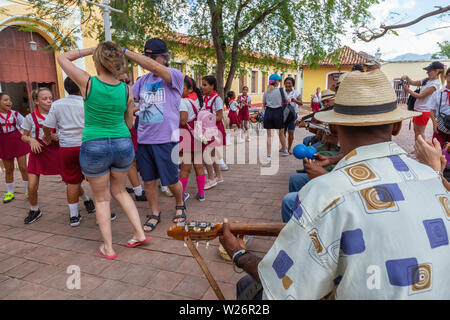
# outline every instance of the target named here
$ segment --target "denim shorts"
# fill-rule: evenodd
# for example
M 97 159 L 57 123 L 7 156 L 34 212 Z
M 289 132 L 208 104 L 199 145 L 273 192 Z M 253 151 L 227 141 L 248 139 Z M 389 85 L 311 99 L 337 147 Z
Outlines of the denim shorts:
M 111 171 L 120 172 L 124 172 L 128 171 L 132 164 L 135 157 L 134 147 L 131 138 L 103 138 L 87 141 L 82 143 L 80 151 L 80 165 L 84 176 L 94 178 L 103 176 Z

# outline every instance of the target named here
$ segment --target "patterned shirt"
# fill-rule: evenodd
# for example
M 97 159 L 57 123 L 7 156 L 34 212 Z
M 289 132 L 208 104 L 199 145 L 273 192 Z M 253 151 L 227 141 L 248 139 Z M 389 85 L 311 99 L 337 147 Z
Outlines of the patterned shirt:
M 407 157 L 406 152 L 392 141 L 356 148 L 339 162 L 331 173 L 318 177 L 307 184 L 298 194 L 294 214 L 258 267 L 266 299 L 321 299 L 333 291 L 335 299 L 450 299 L 450 250 L 448 236 L 450 228 L 450 206 L 448 194 L 439 176 L 434 170 Z

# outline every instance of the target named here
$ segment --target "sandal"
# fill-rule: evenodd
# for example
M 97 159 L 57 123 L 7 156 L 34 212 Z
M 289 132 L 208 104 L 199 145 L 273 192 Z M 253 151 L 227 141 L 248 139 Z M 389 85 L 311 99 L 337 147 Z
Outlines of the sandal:
M 146 240 L 140 241 L 135 239 L 131 239 L 126 243 L 126 247 L 127 247 L 131 248 L 136 247 L 152 239 L 152 237 L 149 237 L 145 239 Z
M 185 222 L 187 218 L 185 210 L 186 210 L 186 208 L 185 204 L 181 206 L 176 206 L 176 210 L 182 210 L 182 214 L 180 215 L 175 215 L 173 218 L 173 224 L 174 223 L 180 223 Z M 174 221 L 175 220 L 180 218 L 184 220 L 180 221 L 177 221 L 179 222 Z
M 114 255 L 110 256 L 108 256 L 104 250 L 104 245 L 102 245 L 98 248 L 98 252 L 104 257 L 109 260 L 112 260 L 116 258 L 117 256 L 116 252 Z
M 144 223 L 144 227 L 149 227 L 153 229 L 149 230 L 145 230 L 144 228 L 144 232 L 150 232 L 154 230 L 159 223 L 160 221 L 161 211 L 160 211 L 158 216 L 151 214 L 153 215 L 148 215 L 146 216 L 147 218 L 146 222 Z M 157 222 L 156 224 L 155 224 L 148 222 L 153 219 L 158 221 Z

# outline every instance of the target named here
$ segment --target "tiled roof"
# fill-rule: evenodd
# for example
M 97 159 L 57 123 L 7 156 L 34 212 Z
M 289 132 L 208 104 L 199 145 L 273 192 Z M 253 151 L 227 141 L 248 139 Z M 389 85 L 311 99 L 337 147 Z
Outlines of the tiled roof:
M 339 53 L 339 57 L 340 63 L 343 66 L 352 66 L 356 64 L 363 64 L 367 61 L 369 60 L 367 56 L 363 54 L 357 52 L 347 46 L 345 46 L 339 49 L 338 48 Z M 336 63 L 332 61 L 331 57 L 336 51 L 335 52 L 331 54 L 326 57 L 321 61 L 319 61 L 319 65 L 324 66 L 334 66 L 337 64 Z

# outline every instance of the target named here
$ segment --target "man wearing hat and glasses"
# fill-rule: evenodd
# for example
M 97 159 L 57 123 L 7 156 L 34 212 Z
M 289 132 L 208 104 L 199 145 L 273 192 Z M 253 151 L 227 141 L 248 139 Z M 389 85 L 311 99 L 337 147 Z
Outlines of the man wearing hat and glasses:
M 369 73 L 353 72 L 346 75 L 337 94 L 334 109 L 316 114 L 318 120 L 328 123 L 338 135 L 344 157 L 331 172 L 312 180 L 299 192 L 293 216 L 282 230 L 263 260 L 250 253 L 236 255 L 235 262 L 263 286 L 263 299 L 320 299 L 324 297 L 333 297 L 337 299 L 450 299 L 450 279 L 448 272 L 450 265 L 449 235 L 450 229 L 450 211 L 448 195 L 442 183 L 440 174 L 429 167 L 407 157 L 407 153 L 391 139 L 400 132 L 402 121 L 418 114 L 397 108 L 396 94 L 387 78 L 379 69 Z M 231 257 L 241 248 L 238 239 L 230 233 L 229 224 L 224 223 L 224 236 L 219 239 Z
M 160 220 L 161 213 L 159 209 L 157 179 L 161 180 L 162 185 L 168 186 L 175 197 L 176 203 L 176 214 L 172 222 L 181 222 L 186 220 L 186 208 L 182 196 L 182 186 L 179 181 L 178 170 L 178 163 L 172 160 L 173 155 L 178 155 L 179 127 L 179 106 L 183 89 L 184 75 L 179 71 L 169 67 L 170 56 L 165 42 L 158 38 L 152 38 L 146 42 L 143 55 L 130 51 L 125 48 L 123 50 L 125 56 L 151 72 L 139 78 L 132 88 L 134 97 L 139 100 L 141 108 L 139 117 L 137 159 L 140 169 L 140 173 L 145 184 L 145 190 L 153 214 L 147 216 L 147 220 L 144 226 L 145 232 L 153 231 Z
M 366 68 L 366 72 L 369 72 L 378 69 L 380 69 L 381 65 L 377 60 L 368 60 L 364 65 Z

